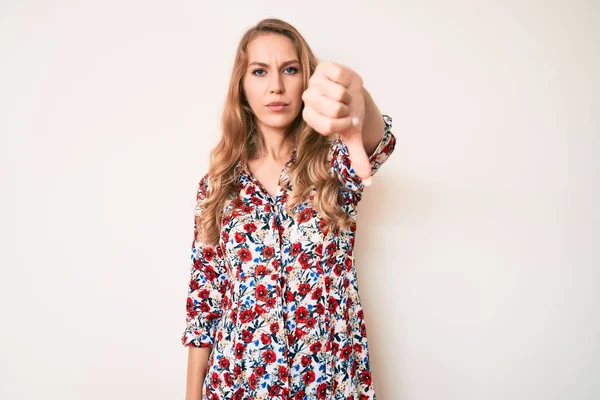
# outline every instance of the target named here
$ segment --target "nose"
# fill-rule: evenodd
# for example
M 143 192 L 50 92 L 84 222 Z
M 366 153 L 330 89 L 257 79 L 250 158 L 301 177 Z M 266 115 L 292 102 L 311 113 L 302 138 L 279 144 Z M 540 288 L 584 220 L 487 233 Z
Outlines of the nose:
M 278 74 L 272 74 L 272 77 L 269 83 L 270 85 L 270 92 L 273 93 L 283 93 L 284 89 L 284 88 L 281 76 Z

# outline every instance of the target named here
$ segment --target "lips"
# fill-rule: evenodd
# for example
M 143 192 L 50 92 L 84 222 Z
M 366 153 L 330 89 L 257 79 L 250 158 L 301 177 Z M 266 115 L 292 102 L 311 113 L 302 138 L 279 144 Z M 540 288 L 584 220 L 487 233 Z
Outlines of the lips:
M 287 104 L 282 102 L 272 102 L 267 105 L 270 111 L 275 112 L 280 112 L 285 110 L 287 106 Z

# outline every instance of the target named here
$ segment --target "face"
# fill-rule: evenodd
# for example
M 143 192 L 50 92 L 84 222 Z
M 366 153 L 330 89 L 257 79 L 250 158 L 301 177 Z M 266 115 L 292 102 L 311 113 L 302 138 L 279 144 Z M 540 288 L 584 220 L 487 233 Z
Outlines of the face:
M 243 80 L 243 89 L 250 106 L 256 117 L 258 126 L 262 132 L 273 131 L 281 134 L 285 129 L 299 114 L 302 106 L 302 96 L 303 90 L 301 66 L 291 40 L 283 35 L 273 34 L 264 34 L 253 40 L 248 46 L 248 67 Z M 281 102 L 287 104 L 282 107 L 268 107 L 268 103 Z

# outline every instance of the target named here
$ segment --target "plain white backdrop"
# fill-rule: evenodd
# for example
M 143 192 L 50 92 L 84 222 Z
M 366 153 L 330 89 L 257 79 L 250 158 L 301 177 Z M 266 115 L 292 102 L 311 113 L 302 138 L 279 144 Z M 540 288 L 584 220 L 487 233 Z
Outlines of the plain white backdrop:
M 600 62 L 600 4 L 596 1 L 303 1 L 299 2 L 117 1 L 2 1 L 0 5 L 0 157 L 1 172 L 0 399 L 184 399 L 187 350 L 182 347 L 196 185 L 208 167 L 208 152 L 218 140 L 221 110 L 237 43 L 245 29 L 266 17 L 279 17 L 298 27 L 320 59 L 344 64 L 358 71 L 382 112 L 392 116 L 397 149 L 377 175 L 359 207 L 356 259 L 369 339 L 374 378 L 379 400 L 539 400 L 600 398 L 599 228 Z

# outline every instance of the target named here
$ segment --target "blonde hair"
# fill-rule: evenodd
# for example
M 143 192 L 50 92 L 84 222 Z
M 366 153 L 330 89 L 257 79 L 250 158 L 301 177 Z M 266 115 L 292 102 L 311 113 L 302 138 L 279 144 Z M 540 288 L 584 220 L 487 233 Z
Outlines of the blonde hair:
M 279 19 L 269 18 L 261 21 L 246 31 L 241 39 L 237 49 L 228 91 L 223 110 L 221 124 L 222 135 L 220 141 L 211 151 L 208 172 L 208 186 L 200 208 L 201 212 L 196 214 L 195 224 L 200 234 L 199 239 L 215 247 L 220 239 L 223 207 L 226 201 L 232 196 L 239 199 L 239 169 L 235 167 L 240 161 L 244 163 L 255 154 L 262 151 L 265 145 L 261 136 L 256 133 L 255 117 L 244 94 L 243 87 L 243 80 L 248 64 L 247 50 L 249 43 L 260 35 L 267 34 L 279 34 L 289 38 L 292 42 L 301 65 L 304 90 L 307 88 L 309 79 L 315 70 L 318 60 L 301 34 L 290 24 Z M 289 168 L 290 182 L 293 188 L 286 203 L 286 211 L 291 215 L 297 215 L 294 209 L 298 204 L 310 200 L 317 212 L 323 219 L 328 229 L 348 229 L 354 222 L 353 218 L 341 208 L 342 197 L 340 183 L 336 177 L 329 173 L 328 151 L 334 135 L 327 137 L 317 132 L 306 124 L 302 117 L 302 108 L 297 117 L 286 130 L 284 141 L 288 141 L 297 147 L 295 163 Z M 237 200 L 234 204 L 240 206 L 244 203 Z

